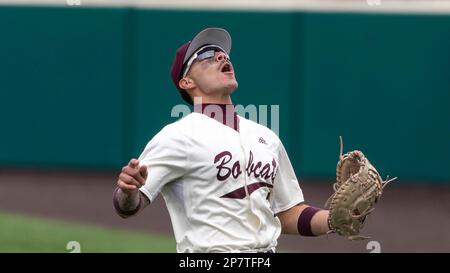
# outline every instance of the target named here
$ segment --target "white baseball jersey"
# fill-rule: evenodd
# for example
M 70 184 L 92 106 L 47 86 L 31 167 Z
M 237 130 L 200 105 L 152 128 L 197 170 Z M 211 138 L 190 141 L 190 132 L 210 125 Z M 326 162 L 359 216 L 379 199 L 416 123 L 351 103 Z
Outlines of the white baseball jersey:
M 152 202 L 161 191 L 166 203 L 171 219 L 177 244 L 177 252 L 233 252 L 257 250 L 263 250 L 274 247 L 281 232 L 281 225 L 279 220 L 274 214 L 284 211 L 304 201 L 302 192 L 284 147 L 275 133 L 263 126 L 239 116 L 239 132 L 228 126 L 201 113 L 194 112 L 178 121 L 164 127 L 147 145 L 138 160 L 149 169 L 146 184 L 140 189 Z

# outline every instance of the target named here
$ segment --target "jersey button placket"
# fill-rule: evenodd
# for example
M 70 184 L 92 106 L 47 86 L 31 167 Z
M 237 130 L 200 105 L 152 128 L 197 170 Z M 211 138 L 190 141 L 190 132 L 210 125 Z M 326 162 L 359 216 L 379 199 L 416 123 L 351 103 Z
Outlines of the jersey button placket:
M 243 170 L 244 188 L 248 202 L 248 211 L 250 215 L 250 217 L 258 217 L 253 213 L 251 200 L 250 195 L 248 191 L 248 182 L 249 178 L 247 172 L 246 167 L 248 163 L 247 155 L 247 151 L 246 151 L 244 146 L 244 142 L 242 138 L 242 134 L 240 132 L 239 135 L 239 139 L 240 145 L 244 160 L 242 170 Z M 255 239 L 259 246 L 259 239 L 256 233 L 255 234 Z

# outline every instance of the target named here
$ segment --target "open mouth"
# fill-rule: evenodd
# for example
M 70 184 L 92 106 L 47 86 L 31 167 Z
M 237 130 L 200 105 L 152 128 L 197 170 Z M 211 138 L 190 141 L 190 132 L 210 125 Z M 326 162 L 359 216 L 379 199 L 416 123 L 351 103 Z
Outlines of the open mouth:
M 232 68 L 230 64 L 228 63 L 226 63 L 222 66 L 221 71 L 221 72 L 225 73 L 230 72 L 232 72 Z

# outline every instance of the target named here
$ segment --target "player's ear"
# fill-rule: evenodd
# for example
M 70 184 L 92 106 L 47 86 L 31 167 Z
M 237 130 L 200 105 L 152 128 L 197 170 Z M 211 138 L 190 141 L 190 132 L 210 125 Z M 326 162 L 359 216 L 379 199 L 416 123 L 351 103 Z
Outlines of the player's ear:
M 181 79 L 180 78 L 179 85 L 182 89 L 187 90 L 194 88 L 196 86 L 194 80 L 189 77 L 185 77 Z

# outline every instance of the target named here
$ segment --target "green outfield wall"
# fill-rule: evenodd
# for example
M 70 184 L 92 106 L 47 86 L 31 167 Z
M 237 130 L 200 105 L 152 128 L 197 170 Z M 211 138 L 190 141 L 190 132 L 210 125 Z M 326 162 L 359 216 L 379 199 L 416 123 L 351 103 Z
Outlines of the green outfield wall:
M 344 150 L 361 149 L 383 173 L 398 176 L 404 181 L 450 182 L 450 15 L 423 15 L 302 12 L 164 10 L 129 8 L 31 7 L 1 6 L 0 11 L 0 166 L 116 169 L 127 162 L 130 157 L 139 155 L 148 140 L 166 124 L 177 119 L 171 116 L 172 107 L 183 102 L 171 82 L 169 72 L 174 53 L 178 46 L 204 27 L 217 26 L 226 28 L 233 37 L 232 59 L 240 86 L 233 96 L 233 103 L 244 105 L 280 105 L 280 137 L 285 144 L 298 176 L 315 178 L 334 177 L 339 150 L 339 134 L 344 137 Z

